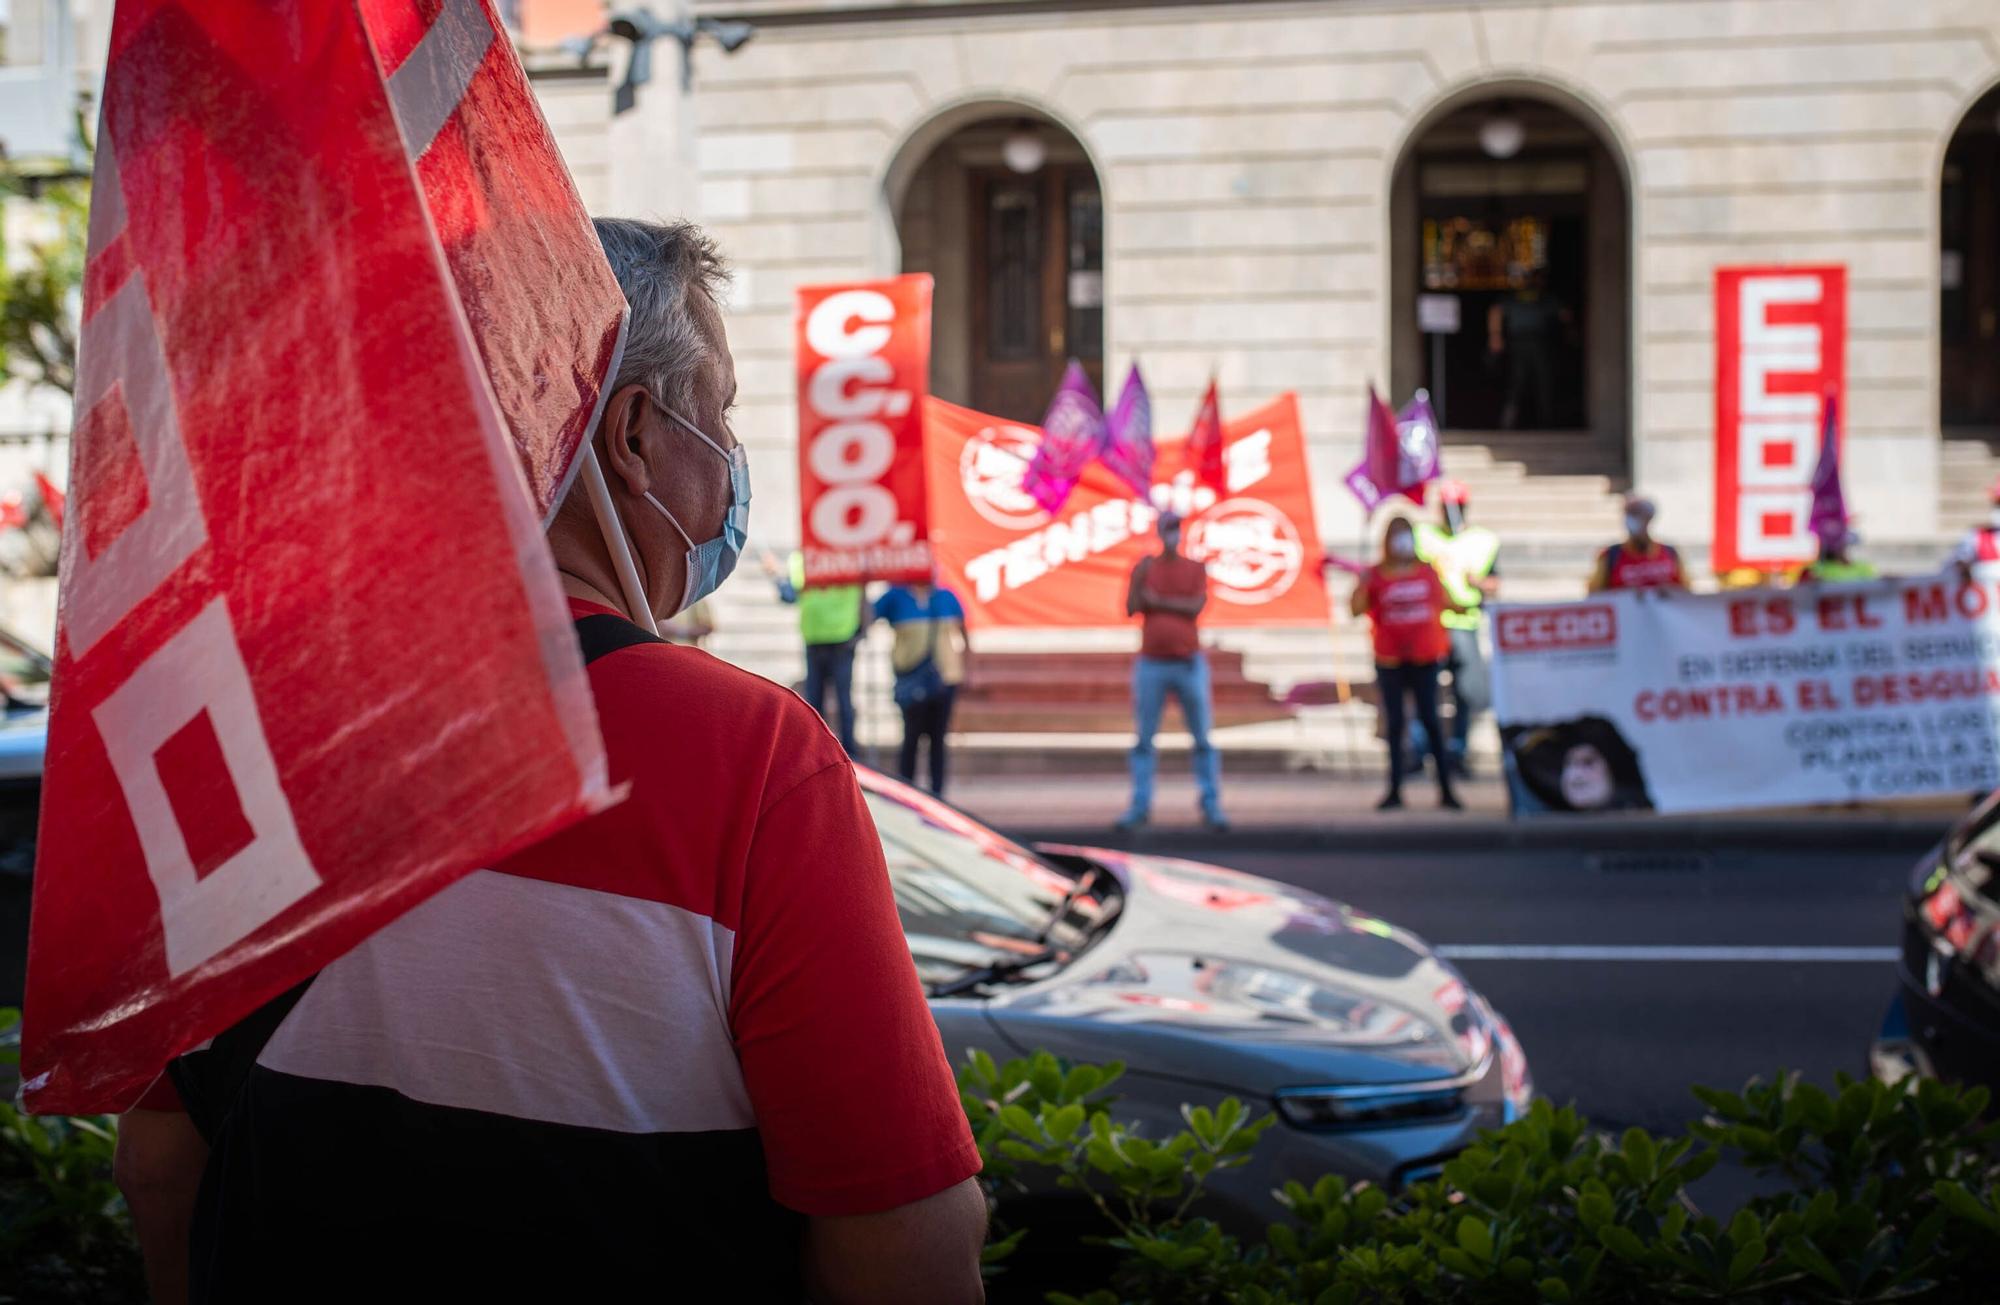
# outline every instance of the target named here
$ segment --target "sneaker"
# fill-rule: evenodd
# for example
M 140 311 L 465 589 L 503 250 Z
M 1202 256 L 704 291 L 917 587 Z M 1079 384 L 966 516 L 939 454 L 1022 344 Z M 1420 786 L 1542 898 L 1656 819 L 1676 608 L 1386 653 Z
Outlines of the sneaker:
M 1404 804 L 1400 792 L 1392 791 L 1387 794 L 1376 804 L 1375 809 L 1379 811 L 1385 811 L 1401 809 Z
M 1459 811 L 1464 809 L 1461 801 L 1453 791 L 1446 790 L 1440 793 L 1439 805 L 1441 809 Z
M 1127 812 L 1116 821 L 1113 827 L 1115 832 L 1128 835 L 1148 823 L 1148 815 L 1141 813 L 1135 813 Z
M 1219 812 L 1209 812 L 1204 815 L 1204 823 L 1207 830 L 1213 833 L 1228 833 L 1231 829 L 1230 822 Z

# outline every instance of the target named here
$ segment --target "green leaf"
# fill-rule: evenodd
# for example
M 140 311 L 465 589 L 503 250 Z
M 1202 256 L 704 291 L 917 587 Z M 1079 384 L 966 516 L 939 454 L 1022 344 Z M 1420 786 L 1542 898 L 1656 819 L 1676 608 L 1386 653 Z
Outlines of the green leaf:
M 1542 1299 L 1555 1305 L 1566 1305 L 1573 1299 L 1569 1287 L 1560 1278 L 1548 1277 L 1539 1281 L 1538 1290 Z
M 1736 1244 L 1737 1248 L 1730 1261 L 1728 1272 L 1728 1282 L 1733 1285 L 1741 1283 L 1760 1267 L 1767 1256 L 1767 1246 L 1760 1237 Z
M 1041 1143 L 1047 1140 L 1044 1136 L 1033 1115 L 1022 1106 L 1015 1104 L 1003 1106 L 999 1113 L 999 1118 L 1003 1126 L 1017 1135 L 1036 1143 Z
M 1473 1216 L 1467 1215 L 1460 1219 L 1455 1233 L 1458 1244 L 1467 1254 L 1480 1261 L 1490 1261 L 1493 1256 L 1493 1240 L 1491 1232 L 1485 1223 Z
M 1049 1137 L 1054 1141 L 1066 1143 L 1075 1138 L 1085 1121 L 1086 1112 L 1082 1104 L 1070 1103 L 1044 1116 L 1044 1127 Z
M 1846 1292 L 1846 1286 L 1839 1273 L 1819 1250 L 1803 1237 L 1795 1236 L 1786 1240 L 1783 1247 L 1785 1259 L 1792 1265 L 1804 1271 L 1839 1292 Z

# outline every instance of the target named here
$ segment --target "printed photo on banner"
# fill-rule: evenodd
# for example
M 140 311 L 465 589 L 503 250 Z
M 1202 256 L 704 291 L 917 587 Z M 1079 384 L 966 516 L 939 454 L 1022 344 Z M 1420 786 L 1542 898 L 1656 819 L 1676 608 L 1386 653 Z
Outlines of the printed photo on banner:
M 1693 812 L 1973 793 L 2000 785 L 2000 563 L 1933 575 L 1712 594 L 1606 593 L 1576 604 L 1498 605 L 1494 611 L 1494 699 L 1511 796 L 1518 813 L 1646 809 Z

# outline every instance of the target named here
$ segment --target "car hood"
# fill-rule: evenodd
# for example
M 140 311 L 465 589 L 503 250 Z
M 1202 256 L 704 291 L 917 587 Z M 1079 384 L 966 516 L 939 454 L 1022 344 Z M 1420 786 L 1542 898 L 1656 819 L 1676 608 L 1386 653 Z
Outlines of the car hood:
M 1394 1082 L 1460 1075 L 1484 1065 L 1493 1050 L 1495 1021 L 1490 1010 L 1456 971 L 1413 934 L 1337 902 L 1268 880 L 1193 862 L 1086 848 L 1051 846 L 1041 849 L 1058 860 L 1102 864 L 1124 884 L 1124 905 L 1108 935 L 1053 978 L 997 993 L 987 1007 L 995 1023 L 1014 1043 L 1084 1059 L 1119 1059 L 1157 1073 L 1244 1090 L 1314 1082 Z

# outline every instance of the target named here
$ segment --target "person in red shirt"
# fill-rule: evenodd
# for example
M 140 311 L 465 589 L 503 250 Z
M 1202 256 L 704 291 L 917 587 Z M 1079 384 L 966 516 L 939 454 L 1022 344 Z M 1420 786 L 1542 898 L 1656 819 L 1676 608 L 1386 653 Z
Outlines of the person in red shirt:
M 629 539 L 644 604 L 661 622 L 687 610 L 730 574 L 747 530 L 749 487 L 744 454 L 727 427 L 736 384 L 717 299 L 725 274 L 715 246 L 694 226 L 598 219 L 597 234 L 632 307 L 624 353 L 594 438 L 616 516 L 600 524 L 579 486 L 549 524 L 548 544 L 575 617 L 597 713 L 612 782 L 626 797 L 588 820 L 451 884 L 207 1046 L 180 1057 L 120 1130 L 118 1165 L 159 1300 L 564 1299 L 794 1300 L 971 1304 L 983 1298 L 979 1261 L 986 1213 L 977 1152 L 902 930 L 879 839 L 846 754 L 814 710 L 782 686 L 651 635 L 634 623 L 606 541 Z
M 1204 564 L 1179 552 L 1183 524 L 1177 514 L 1165 512 L 1157 519 L 1161 551 L 1140 561 L 1130 573 L 1125 613 L 1142 619 L 1141 647 L 1132 673 L 1136 742 L 1130 754 L 1131 802 L 1116 827 L 1130 832 L 1150 819 L 1156 763 L 1154 740 L 1168 694 L 1178 699 L 1193 745 L 1192 764 L 1207 828 L 1220 832 L 1229 829 L 1220 800 L 1219 758 L 1209 738 L 1213 707 L 1208 669 L 1200 647 L 1197 620 L 1207 601 L 1207 577 Z
M 1445 612 L 1464 610 L 1452 601 L 1434 568 L 1418 559 L 1413 528 L 1408 518 L 1396 517 L 1386 527 L 1382 560 L 1364 573 L 1350 603 L 1355 616 L 1367 615 L 1372 623 L 1377 686 L 1385 719 L 1389 752 L 1389 788 L 1377 809 L 1386 810 L 1401 808 L 1407 729 L 1405 694 L 1412 698 L 1433 754 L 1442 807 L 1455 810 L 1462 806 L 1451 785 L 1451 770 L 1437 709 L 1440 672 L 1451 648 L 1442 618 Z
M 1656 514 L 1654 503 L 1644 497 L 1631 496 L 1625 502 L 1626 539 L 1605 549 L 1600 553 L 1589 584 L 1590 592 L 1630 589 L 1686 588 L 1685 575 L 1677 549 L 1653 538 L 1650 529 Z

